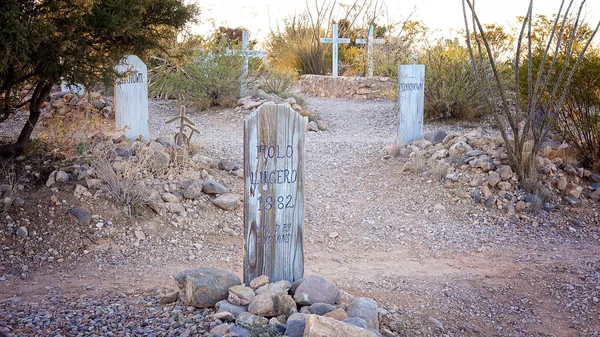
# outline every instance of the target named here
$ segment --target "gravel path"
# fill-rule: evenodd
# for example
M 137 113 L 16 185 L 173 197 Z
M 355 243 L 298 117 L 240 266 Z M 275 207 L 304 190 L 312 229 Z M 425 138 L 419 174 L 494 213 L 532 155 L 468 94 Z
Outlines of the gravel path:
M 399 336 L 578 336 L 599 334 L 600 252 L 597 225 L 572 225 L 571 217 L 546 215 L 536 227 L 512 220 L 506 214 L 474 204 L 465 189 L 446 189 L 429 174 L 417 175 L 402 170 L 405 159 L 385 157 L 384 148 L 394 143 L 396 131 L 396 111 L 392 101 L 364 102 L 308 97 L 308 109 L 321 114 L 330 127 L 327 132 L 307 133 L 305 203 L 306 229 L 306 274 L 320 273 L 350 292 L 375 298 L 391 312 L 395 322 L 390 325 Z M 96 246 L 89 256 L 61 269 L 40 271 L 38 278 L 9 281 L 0 298 L 0 329 L 10 330 L 16 336 L 38 336 L 42 332 L 54 336 L 120 336 L 193 336 L 216 322 L 204 321 L 205 311 L 157 304 L 159 294 L 175 286 L 170 276 L 185 268 L 206 265 L 230 269 L 241 275 L 242 211 L 224 212 L 207 206 L 209 201 L 202 201 L 196 216 L 175 225 L 170 219 L 144 219 L 116 224 L 109 244 Z M 189 112 L 201 134 L 193 139 L 201 153 L 218 160 L 231 160 L 242 165 L 243 120 L 246 114 L 229 110 Z M 151 103 L 151 136 L 173 137 L 174 126 L 163 124 L 179 110 L 175 102 L 155 101 Z M 220 174 L 219 178 L 236 193 L 242 193 L 243 183 L 239 177 Z M 132 239 L 133 231 L 140 228 L 148 237 L 142 246 Z M 448 130 L 465 131 L 461 126 L 442 126 Z M 433 131 L 438 124 L 425 126 Z M 229 226 L 233 232 L 222 231 Z

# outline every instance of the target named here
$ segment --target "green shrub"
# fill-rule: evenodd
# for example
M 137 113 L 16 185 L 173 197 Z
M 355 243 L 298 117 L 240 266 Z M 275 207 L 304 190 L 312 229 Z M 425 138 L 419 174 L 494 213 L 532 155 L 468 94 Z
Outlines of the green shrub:
M 434 45 L 425 48 L 419 57 L 421 63 L 425 65 L 425 105 L 424 110 L 425 118 L 443 118 L 472 119 L 480 117 L 483 113 L 485 103 L 477 85 L 475 74 L 471 64 L 468 50 L 460 46 L 457 41 L 441 41 Z
M 187 105 L 195 106 L 203 109 L 217 105 L 227 107 L 234 105 L 239 95 L 242 70 L 242 56 L 226 54 L 226 48 L 216 47 L 206 51 L 199 51 L 194 61 L 178 67 L 173 66 L 167 62 L 153 69 L 149 86 L 149 97 L 177 99 Z
M 600 50 L 595 50 L 585 56 L 574 75 L 571 85 L 568 90 L 564 105 L 558 116 L 557 121 L 556 129 L 563 139 L 572 147 L 578 150 L 581 156 L 581 160 L 584 165 L 596 169 L 600 169 Z
M 294 71 L 288 69 L 284 70 L 280 70 L 273 68 L 268 68 L 260 74 L 258 78 L 258 84 L 259 88 L 263 90 L 267 93 L 273 93 L 279 96 L 281 93 L 289 91 L 292 86 L 293 85 L 297 75 Z

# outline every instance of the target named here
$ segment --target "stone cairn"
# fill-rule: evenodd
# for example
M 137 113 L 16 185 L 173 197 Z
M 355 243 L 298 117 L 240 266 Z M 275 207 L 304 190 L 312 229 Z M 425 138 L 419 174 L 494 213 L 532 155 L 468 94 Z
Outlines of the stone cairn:
M 387 311 L 379 307 L 373 299 L 364 297 L 357 298 L 345 291 L 340 289 L 333 283 L 318 275 L 312 275 L 292 283 L 284 280 L 272 282 L 264 275 L 251 280 L 248 285 L 241 284 L 240 279 L 230 272 L 214 268 L 201 267 L 180 272 L 174 278 L 180 290 L 166 294 L 159 301 L 164 305 L 180 300 L 186 305 L 198 308 L 214 308 L 214 312 L 206 317 L 203 331 L 197 331 L 199 335 L 232 337 L 263 336 L 315 337 L 319 336 L 340 337 L 354 336 L 359 337 L 396 336 L 380 323 L 380 319 L 388 315 Z
M 563 203 L 568 207 L 579 207 L 600 201 L 600 174 L 578 167 L 576 163 L 561 157 L 560 153 L 568 153 L 568 146 L 560 142 L 549 142 L 543 145 L 543 152 L 536 157 L 536 166 L 540 181 L 549 193 L 543 201 L 537 196 L 527 193 L 520 188 L 518 178 L 509 165 L 508 156 L 503 140 L 499 135 L 485 135 L 481 127 L 465 133 L 440 131 L 425 134 L 423 139 L 413 141 L 400 147 L 395 154 L 409 159 L 404 168 L 409 171 L 417 157 L 428 161 L 430 167 L 436 166 L 445 168 L 441 179 L 447 189 L 462 187 L 471 191 L 471 196 L 476 203 L 481 203 L 488 207 L 506 210 L 510 214 L 520 213 L 533 207 L 539 207 L 551 213 Z

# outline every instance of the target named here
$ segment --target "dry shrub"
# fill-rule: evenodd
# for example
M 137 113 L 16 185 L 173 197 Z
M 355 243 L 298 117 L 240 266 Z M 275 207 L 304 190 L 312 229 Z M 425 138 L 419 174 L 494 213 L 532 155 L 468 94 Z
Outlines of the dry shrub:
M 417 155 L 413 157 L 412 161 L 409 162 L 404 165 L 404 171 L 408 171 L 414 174 L 419 174 L 423 172 L 426 166 L 426 159 L 423 157 L 425 156 Z
M 431 172 L 435 180 L 438 181 L 444 180 L 446 176 L 448 171 L 448 165 L 442 162 L 436 160 L 432 160 L 431 167 Z

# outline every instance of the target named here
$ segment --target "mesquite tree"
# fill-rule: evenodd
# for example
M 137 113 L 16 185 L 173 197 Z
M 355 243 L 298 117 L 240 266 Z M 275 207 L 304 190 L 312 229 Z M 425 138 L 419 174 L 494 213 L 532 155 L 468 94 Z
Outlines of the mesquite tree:
M 150 51 L 160 47 L 165 40 L 171 38 L 188 22 L 193 20 L 198 11 L 195 5 L 185 5 L 183 0 L 1 0 L 0 7 L 0 48 L 3 52 L 0 62 L 0 122 L 6 120 L 17 108 L 29 106 L 29 117 L 15 143 L 0 146 L 0 155 L 7 156 L 21 154 L 29 141 L 33 130 L 39 118 L 42 105 L 54 85 L 62 80 L 71 84 L 78 83 L 88 87 L 102 82 L 111 83 L 117 75 L 114 68 L 126 54 L 146 55 Z
M 505 83 L 497 67 L 499 63 L 495 58 L 484 28 L 475 10 L 474 0 L 463 0 L 463 11 L 466 30 L 466 42 L 470 53 L 471 63 L 477 74 L 478 84 L 485 97 L 487 105 L 501 132 L 512 168 L 516 173 L 523 188 L 530 192 L 535 192 L 537 185 L 536 155 L 563 108 L 570 84 L 577 69 L 600 26 L 600 20 L 593 30 L 583 23 L 584 0 L 577 6 L 574 0 L 562 1 L 559 9 L 552 23 L 548 37 L 540 49 L 533 28 L 533 0 L 530 0 L 527 13 L 522 19 L 522 25 L 517 38 L 516 49 L 512 65 L 513 83 Z M 579 40 L 581 30 L 589 32 L 583 41 Z M 535 52 L 541 58 L 538 66 L 534 66 Z M 527 95 L 520 95 L 524 90 Z

